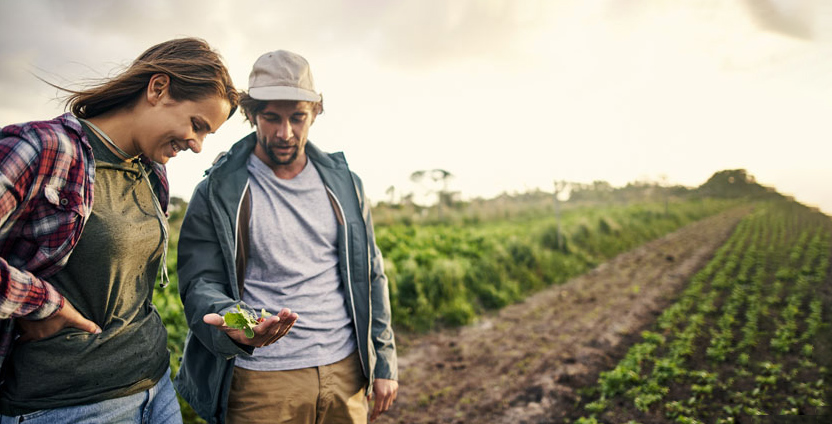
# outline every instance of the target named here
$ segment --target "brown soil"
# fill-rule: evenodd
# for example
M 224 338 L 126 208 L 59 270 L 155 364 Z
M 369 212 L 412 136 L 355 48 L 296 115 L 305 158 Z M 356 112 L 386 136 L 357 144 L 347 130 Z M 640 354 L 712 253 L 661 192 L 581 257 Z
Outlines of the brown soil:
M 729 236 L 738 222 L 751 209 L 739 208 L 689 225 L 671 234 L 616 257 L 584 275 L 531 296 L 526 301 L 505 308 L 471 326 L 421 335 L 399 334 L 397 338 L 400 346 L 400 390 L 393 408 L 375 422 L 382 423 L 541 423 L 565 422 L 567 417 L 574 415 L 580 389 L 594 384 L 600 372 L 612 367 L 639 336 L 676 297 L 690 277 L 708 261 Z

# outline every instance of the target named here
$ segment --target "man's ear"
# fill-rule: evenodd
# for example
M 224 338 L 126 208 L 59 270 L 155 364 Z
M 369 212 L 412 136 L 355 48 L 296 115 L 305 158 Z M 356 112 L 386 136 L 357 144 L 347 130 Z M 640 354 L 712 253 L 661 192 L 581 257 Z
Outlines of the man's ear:
M 312 115 L 312 121 L 310 125 L 314 123 L 317 116 L 323 113 L 323 99 L 319 102 L 313 103 L 312 110 L 311 109 Z
M 248 120 L 251 125 L 251 127 L 256 127 L 256 115 L 254 116 L 252 116 L 248 111 L 244 112 L 247 120 Z
M 170 84 L 170 77 L 166 74 L 159 73 L 161 74 L 156 74 L 151 77 L 148 83 L 147 90 L 147 97 L 148 101 L 151 105 L 155 105 L 165 97 L 168 95 Z

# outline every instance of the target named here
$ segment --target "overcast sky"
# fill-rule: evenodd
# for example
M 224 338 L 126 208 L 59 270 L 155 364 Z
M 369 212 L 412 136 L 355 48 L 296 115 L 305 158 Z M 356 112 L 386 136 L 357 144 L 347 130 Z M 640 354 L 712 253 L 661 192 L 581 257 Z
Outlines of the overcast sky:
M 246 90 L 251 65 L 260 54 L 277 49 L 293 50 L 310 60 L 318 88 L 324 94 L 326 111 L 313 126 L 309 138 L 325 150 L 345 152 L 352 169 L 361 175 L 372 201 L 384 200 L 391 185 L 401 192 L 418 191 L 408 179 L 412 171 L 442 168 L 454 174 L 449 187 L 470 198 L 540 188 L 551 192 L 554 179 L 582 182 L 605 180 L 618 187 L 634 180 L 667 181 L 694 187 L 721 169 L 745 168 L 762 183 L 832 214 L 832 4 L 819 0 L 539 0 L 259 1 L 239 0 L 47 1 L 0 1 L 0 124 L 51 118 L 64 112 L 56 92 L 34 76 L 67 86 L 113 74 L 151 45 L 177 36 L 203 37 L 224 56 L 237 86 Z M 238 113 L 206 142 L 202 154 L 188 152 L 168 162 L 172 194 L 187 199 L 213 158 L 251 130 Z

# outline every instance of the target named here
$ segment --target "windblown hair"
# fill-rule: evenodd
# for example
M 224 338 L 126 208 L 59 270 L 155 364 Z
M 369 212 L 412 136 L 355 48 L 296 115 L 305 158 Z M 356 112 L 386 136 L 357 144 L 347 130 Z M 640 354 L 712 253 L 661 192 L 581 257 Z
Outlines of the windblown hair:
M 66 100 L 67 106 L 74 115 L 81 118 L 91 118 L 112 110 L 132 107 L 145 91 L 152 76 L 158 74 L 166 74 L 170 77 L 169 93 L 175 101 L 197 101 L 214 96 L 227 99 L 231 106 L 229 117 L 235 113 L 241 96 L 234 86 L 228 71 L 221 58 L 204 40 L 197 38 L 179 38 L 160 43 L 146 50 L 123 72 L 95 86 L 77 91 L 58 87 L 70 93 Z

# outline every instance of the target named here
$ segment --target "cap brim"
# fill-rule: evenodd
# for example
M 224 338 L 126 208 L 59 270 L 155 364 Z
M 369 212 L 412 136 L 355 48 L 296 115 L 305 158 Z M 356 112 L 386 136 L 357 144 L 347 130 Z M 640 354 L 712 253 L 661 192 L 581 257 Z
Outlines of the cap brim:
M 321 96 L 315 92 L 294 87 L 278 86 L 273 86 L 271 87 L 258 87 L 250 88 L 248 93 L 251 98 L 259 100 L 271 101 L 272 100 L 287 100 L 302 101 L 321 102 Z

